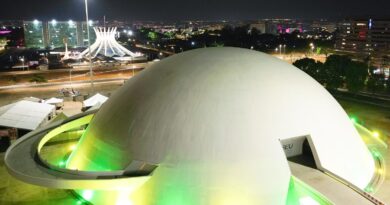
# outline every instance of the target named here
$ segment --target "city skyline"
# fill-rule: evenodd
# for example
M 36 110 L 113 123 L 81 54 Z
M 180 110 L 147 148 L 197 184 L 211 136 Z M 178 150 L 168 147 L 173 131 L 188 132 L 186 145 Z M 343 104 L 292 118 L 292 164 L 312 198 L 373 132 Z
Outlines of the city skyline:
M 325 2 L 321 1 L 299 0 L 292 3 L 286 0 L 275 2 L 270 2 L 250 0 L 246 0 L 238 2 L 230 0 L 224 1 L 213 0 L 209 1 L 201 1 L 184 3 L 177 0 L 164 1 L 164 2 L 155 0 L 143 2 L 138 2 L 130 0 L 115 0 L 106 2 L 95 0 L 89 1 L 92 19 L 102 19 L 104 15 L 109 20 L 138 20 L 167 21 L 190 20 L 242 20 L 268 18 L 295 18 L 308 19 L 325 18 L 336 19 L 348 17 L 358 17 L 362 16 L 377 17 L 389 17 L 387 10 L 390 8 L 390 1 L 380 0 L 374 3 L 370 2 L 359 2 L 359 4 L 351 0 L 345 0 L 339 1 L 331 0 Z M 21 7 L 25 3 L 21 0 L 5 0 L 4 5 L 8 5 L 6 9 L 0 13 L 0 19 L 6 20 L 11 19 L 19 20 L 32 19 L 37 19 L 48 20 L 53 18 L 82 20 L 84 12 L 83 1 L 79 0 L 64 1 L 34 0 L 29 1 L 29 6 Z

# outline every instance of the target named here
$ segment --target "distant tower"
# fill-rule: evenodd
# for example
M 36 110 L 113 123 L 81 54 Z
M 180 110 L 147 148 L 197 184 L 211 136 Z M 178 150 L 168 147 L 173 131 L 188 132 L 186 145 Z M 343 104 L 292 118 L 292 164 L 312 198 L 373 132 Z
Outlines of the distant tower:
M 121 57 L 127 56 L 132 57 L 138 57 L 142 55 L 138 53 L 134 53 L 130 51 L 121 45 L 116 41 L 115 36 L 117 29 L 116 27 L 94 27 L 94 30 L 96 34 L 96 39 L 95 43 L 91 46 L 91 52 L 92 58 L 94 58 L 99 54 L 110 57 L 116 57 L 114 56 Z M 81 53 L 81 57 L 87 57 L 89 54 L 89 49 L 87 49 Z

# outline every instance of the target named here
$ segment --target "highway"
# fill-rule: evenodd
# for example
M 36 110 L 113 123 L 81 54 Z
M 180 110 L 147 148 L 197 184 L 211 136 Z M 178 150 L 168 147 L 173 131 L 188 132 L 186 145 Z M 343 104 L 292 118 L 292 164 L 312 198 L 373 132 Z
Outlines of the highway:
M 12 71 L 0 72 L 0 77 L 3 76 L 24 75 L 40 74 L 57 73 L 68 72 L 71 70 L 73 71 L 71 72 L 84 71 L 88 72 L 89 70 L 89 64 L 85 65 L 73 66 L 73 68 L 49 69 L 51 70 L 34 70 L 16 71 Z M 136 63 L 124 65 L 108 64 L 110 65 L 93 65 L 93 70 L 105 70 L 126 69 L 139 69 L 144 68 L 151 64 L 153 62 L 147 62 L 145 63 Z
M 161 49 L 153 48 L 154 47 L 149 47 L 145 45 L 140 44 L 136 44 L 136 47 L 148 50 L 153 50 L 151 51 L 159 52 L 163 53 L 167 55 L 174 55 L 175 53 L 173 52 Z
M 0 86 L 0 90 L 12 90 L 20 88 L 25 88 L 44 87 L 50 87 L 55 86 L 60 89 L 61 88 L 74 86 L 85 85 L 90 85 L 90 81 L 88 80 L 84 80 L 80 81 L 72 81 L 71 83 L 69 82 L 59 82 L 43 83 L 39 84 L 39 83 L 24 84 L 20 84 L 8 86 Z M 112 78 L 108 79 L 96 79 L 94 80 L 94 84 L 108 83 L 113 82 L 124 82 L 129 78 Z

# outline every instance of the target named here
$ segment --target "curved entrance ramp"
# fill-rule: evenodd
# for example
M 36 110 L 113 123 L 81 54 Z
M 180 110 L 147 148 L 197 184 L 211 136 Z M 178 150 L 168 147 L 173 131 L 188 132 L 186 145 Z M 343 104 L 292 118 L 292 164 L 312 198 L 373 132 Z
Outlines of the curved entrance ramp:
M 56 169 L 48 164 L 40 160 L 39 153 L 41 146 L 39 145 L 41 140 L 53 129 L 75 120 L 81 120 L 88 124 L 93 115 L 94 112 L 86 112 L 62 121 L 55 122 L 43 128 L 31 132 L 16 141 L 7 151 L 5 157 L 5 163 L 9 173 L 16 178 L 22 181 L 30 183 L 35 185 L 53 188 L 68 189 L 93 189 L 116 190 L 131 185 L 134 187 L 140 186 L 150 178 L 150 176 L 126 176 L 124 171 L 102 172 L 85 172 L 76 170 Z

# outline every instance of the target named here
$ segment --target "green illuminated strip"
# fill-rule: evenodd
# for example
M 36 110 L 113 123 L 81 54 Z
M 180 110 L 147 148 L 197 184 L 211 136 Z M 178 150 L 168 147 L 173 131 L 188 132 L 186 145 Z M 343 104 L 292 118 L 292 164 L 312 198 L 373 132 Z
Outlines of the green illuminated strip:
M 64 124 L 52 130 L 41 139 L 37 147 L 38 156 L 39 156 L 42 162 L 47 163 L 56 167 L 65 168 L 67 163 L 67 159 L 63 158 L 62 157 L 60 161 L 54 162 L 55 163 L 42 159 L 41 153 L 42 149 L 47 142 L 56 140 L 52 140 L 58 138 L 76 139 L 77 136 L 81 136 L 82 135 L 84 131 L 82 130 L 76 130 L 74 129 L 79 129 L 81 126 L 86 125 L 92 120 L 93 116 L 93 114 L 91 114 Z M 68 150 L 71 151 L 73 150 Z
M 375 161 L 376 168 L 374 177 L 371 181 L 364 189 L 365 193 L 366 192 L 372 193 L 376 191 L 374 187 L 378 187 L 378 181 L 380 181 L 385 175 L 385 167 L 383 167 L 384 161 L 384 159 L 381 153 L 386 152 L 388 146 L 380 137 L 379 133 L 368 129 L 362 125 L 358 123 L 356 119 L 354 121 L 351 117 L 351 120 L 353 123 L 360 136 L 363 140 L 366 143 L 367 147 L 371 153 L 373 158 Z
M 316 203 L 319 205 L 330 205 L 334 204 L 325 197 L 315 190 L 300 180 L 292 176 L 290 180 L 289 188 L 286 203 L 286 205 L 306 205 L 304 204 L 311 205 L 315 205 Z
M 51 131 L 46 135 L 42 138 L 38 145 L 38 153 L 40 153 L 40 151 L 42 148 L 49 140 L 62 133 L 72 129 L 79 128 L 79 127 L 87 124 L 92 120 L 93 116 L 93 114 L 86 116 L 70 122 L 63 125 Z
M 365 136 L 369 137 L 373 139 L 379 143 L 385 148 L 386 148 L 387 150 L 388 146 L 383 140 L 379 138 L 379 136 L 377 132 L 373 132 L 358 123 L 354 123 L 354 124 L 356 128 L 359 132 L 360 133 L 362 133 L 363 132 Z

